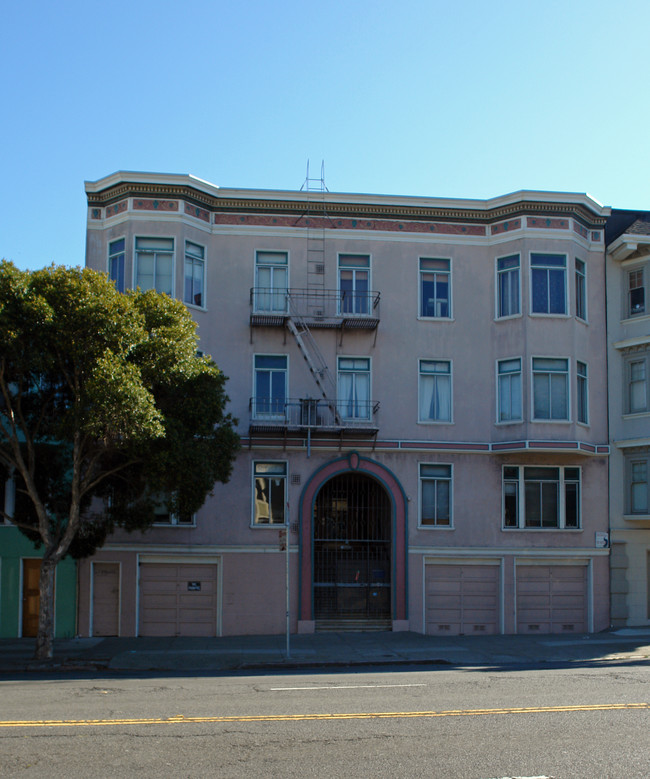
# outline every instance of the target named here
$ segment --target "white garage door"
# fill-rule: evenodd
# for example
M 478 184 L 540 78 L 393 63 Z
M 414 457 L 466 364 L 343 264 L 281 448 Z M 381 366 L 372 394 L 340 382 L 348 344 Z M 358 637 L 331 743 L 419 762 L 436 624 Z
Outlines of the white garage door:
M 140 615 L 139 636 L 215 636 L 217 632 L 217 566 L 206 564 L 140 563 Z
M 516 589 L 517 633 L 561 633 L 572 632 L 579 633 L 587 631 L 587 566 L 553 565 L 544 566 L 518 565 L 516 571 L 517 580 Z
M 427 634 L 457 635 L 492 634 L 499 632 L 499 565 L 475 565 L 427 564 L 425 568 L 425 614 Z

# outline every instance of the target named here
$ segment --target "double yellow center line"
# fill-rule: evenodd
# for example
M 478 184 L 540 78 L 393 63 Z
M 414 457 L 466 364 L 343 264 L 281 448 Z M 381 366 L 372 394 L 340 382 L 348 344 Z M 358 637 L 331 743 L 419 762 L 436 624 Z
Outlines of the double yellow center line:
M 238 723 L 257 722 L 289 722 L 416 718 L 430 718 L 541 713 L 556 713 L 625 710 L 650 710 L 650 703 L 638 703 L 606 704 L 537 707 L 514 707 L 506 708 L 433 711 L 343 713 L 334 714 L 329 713 L 226 716 L 201 717 L 178 715 L 164 718 L 136 718 L 61 720 L 0 720 L 0 728 L 44 728 L 157 725 Z

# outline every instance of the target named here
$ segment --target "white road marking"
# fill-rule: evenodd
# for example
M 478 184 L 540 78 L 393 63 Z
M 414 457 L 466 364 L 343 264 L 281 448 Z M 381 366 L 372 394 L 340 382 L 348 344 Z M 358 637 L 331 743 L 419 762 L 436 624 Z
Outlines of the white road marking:
M 270 691 L 300 691 L 323 690 L 348 689 L 367 689 L 390 688 L 421 687 L 427 686 L 424 684 L 417 684 L 397 684 L 375 685 L 351 685 L 323 686 L 293 687 L 270 688 Z

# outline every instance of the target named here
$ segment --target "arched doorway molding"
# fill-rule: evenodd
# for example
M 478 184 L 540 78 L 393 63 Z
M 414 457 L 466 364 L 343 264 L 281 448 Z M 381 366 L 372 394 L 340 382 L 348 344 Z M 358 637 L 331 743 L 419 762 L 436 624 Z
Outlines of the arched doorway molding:
M 313 516 L 315 499 L 322 486 L 335 476 L 349 472 L 357 472 L 370 476 L 383 485 L 391 502 L 392 552 L 392 621 L 403 621 L 408 619 L 407 600 L 407 566 L 406 543 L 407 519 L 407 499 L 399 480 L 390 470 L 378 462 L 351 451 L 346 455 L 329 462 L 314 472 L 302 491 L 299 509 L 300 551 L 300 576 L 299 619 L 302 623 L 313 621 L 313 597 L 312 588 L 313 566 Z

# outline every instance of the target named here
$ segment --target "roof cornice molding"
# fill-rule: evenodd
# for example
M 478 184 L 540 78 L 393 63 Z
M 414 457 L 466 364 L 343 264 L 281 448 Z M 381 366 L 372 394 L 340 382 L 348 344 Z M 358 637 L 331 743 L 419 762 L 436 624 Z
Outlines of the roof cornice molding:
M 525 190 L 485 200 L 454 199 L 320 192 L 231 189 L 223 189 L 195 177 L 187 175 L 118 172 L 95 182 L 85 182 L 85 189 L 89 206 L 107 205 L 127 197 L 151 197 L 163 199 L 179 198 L 205 206 L 214 212 L 277 213 L 304 215 L 308 207 L 312 214 L 323 209 L 328 217 L 351 216 L 370 218 L 407 218 L 428 221 L 434 220 L 490 223 L 526 214 L 570 218 L 576 218 L 587 226 L 599 228 L 603 226 L 610 211 L 585 194 Z

